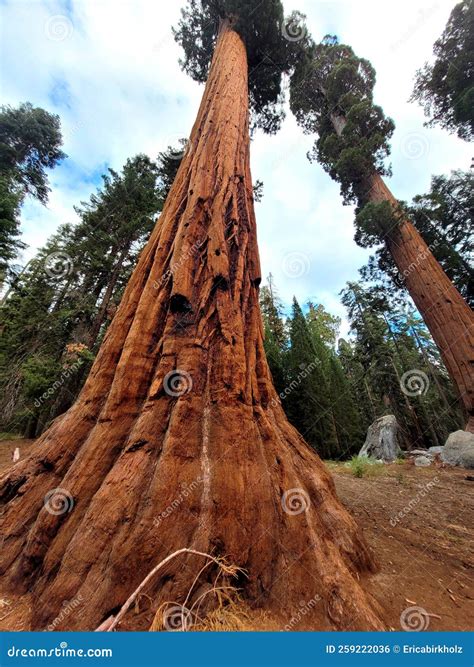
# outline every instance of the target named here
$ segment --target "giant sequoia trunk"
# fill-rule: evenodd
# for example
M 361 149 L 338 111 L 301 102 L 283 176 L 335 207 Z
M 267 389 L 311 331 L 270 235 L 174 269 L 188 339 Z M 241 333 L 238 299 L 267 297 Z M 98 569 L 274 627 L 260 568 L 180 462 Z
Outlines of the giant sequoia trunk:
M 137 265 L 87 381 L 76 403 L 38 441 L 31 456 L 0 480 L 0 497 L 4 506 L 0 526 L 4 538 L 0 564 L 8 583 L 22 590 L 33 589 L 33 627 L 42 628 L 58 616 L 64 601 L 79 597 L 84 601 L 74 613 L 55 622 L 55 629 L 92 629 L 122 603 L 156 563 L 179 548 L 187 547 L 224 556 L 247 571 L 249 579 L 243 579 L 244 594 L 252 604 L 291 614 L 302 602 L 320 596 L 307 615 L 317 628 L 382 628 L 360 583 L 360 574 L 374 568 L 357 525 L 336 499 L 333 481 L 319 459 L 287 421 L 272 384 L 265 356 L 258 296 L 260 272 L 250 177 L 246 50 L 239 36 L 227 26 L 220 33 L 208 80 L 189 145 L 159 221 Z M 203 562 L 191 553 L 174 559 L 146 591 L 156 606 L 165 599 L 182 603 Z
M 409 220 L 403 219 L 398 225 L 391 229 L 386 238 L 387 246 L 414 302 L 440 351 L 445 365 L 458 390 L 467 415 L 467 430 L 474 432 L 474 314 L 448 277 L 415 227 Z M 379 174 L 373 174 L 370 183 L 369 200 L 375 203 L 388 201 L 397 209 L 399 204 Z

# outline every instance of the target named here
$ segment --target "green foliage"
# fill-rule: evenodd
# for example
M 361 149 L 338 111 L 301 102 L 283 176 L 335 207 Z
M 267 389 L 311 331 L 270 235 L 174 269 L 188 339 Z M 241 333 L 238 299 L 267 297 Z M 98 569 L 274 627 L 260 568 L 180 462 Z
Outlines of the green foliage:
M 462 427 L 462 412 L 454 389 L 433 340 L 418 313 L 398 292 L 392 293 L 383 285 L 348 283 L 341 300 L 347 309 L 352 332 L 351 340 L 339 339 L 336 353 L 335 347 L 340 321 L 321 306 L 310 303 L 305 315 L 295 299 L 290 317 L 284 322 L 282 306 L 270 275 L 268 285 L 261 289 L 261 305 L 265 331 L 265 350 L 276 388 L 289 420 L 324 459 L 344 459 L 359 452 L 370 424 L 383 414 L 394 414 L 401 428 L 401 438 L 406 447 L 425 447 L 443 444 L 449 433 Z M 426 383 L 421 394 L 407 394 L 405 390 L 410 388 L 403 380 L 404 374 L 414 371 L 425 378 Z
M 245 44 L 247 52 L 249 76 L 249 103 L 252 116 L 252 128 L 258 127 L 269 133 L 273 133 L 278 130 L 284 116 L 283 109 L 282 74 L 289 70 L 296 57 L 305 43 L 305 29 L 302 15 L 297 14 L 285 21 L 282 4 L 279 0 L 261 0 L 256 4 L 248 0 L 188 0 L 186 8 L 181 10 L 182 17 L 174 33 L 176 41 L 181 45 L 184 51 L 184 58 L 180 62 L 184 71 L 197 81 L 206 82 L 211 60 L 219 29 L 224 20 L 228 20 L 233 29 L 238 32 Z M 301 31 L 302 39 L 285 39 L 285 30 L 292 31 L 295 26 Z
M 363 247 L 368 247 L 382 243 L 387 235 L 398 223 L 399 217 L 389 201 L 384 201 L 379 203 L 371 202 L 366 203 L 359 211 L 356 216 L 356 230 L 355 239 L 358 244 Z
M 7 106 L 2 106 L 0 110 L 0 174 L 9 178 L 19 187 L 23 196 L 29 194 L 46 204 L 49 190 L 46 169 L 51 169 L 60 161 L 66 157 L 60 149 L 62 142 L 59 117 L 49 113 L 41 108 L 33 107 L 31 103 L 23 103 L 17 109 Z
M 22 366 L 23 384 L 24 397 L 31 399 L 39 399 L 57 379 L 61 372 L 61 364 L 57 361 L 48 356 L 35 355 L 28 358 Z
M 259 204 L 262 200 L 263 196 L 263 188 L 264 184 L 261 180 L 257 179 L 253 185 L 253 194 L 254 202 Z
M 157 166 L 162 184 L 163 201 L 166 198 L 173 183 L 182 160 L 187 148 L 187 140 L 183 138 L 179 140 L 179 145 L 175 147 L 168 146 L 167 149 L 159 154 L 157 160 Z
M 287 414 L 290 420 L 300 431 L 309 444 L 313 446 L 322 458 L 332 458 L 337 455 L 337 437 L 330 408 L 330 392 L 326 370 L 328 361 L 325 347 L 321 340 L 312 333 L 297 301 L 294 298 L 291 319 L 289 325 L 290 343 L 287 366 L 288 370 L 289 390 L 283 402 Z
M 474 133 L 474 0 L 464 0 L 456 5 L 452 11 L 443 34 L 435 43 L 433 50 L 436 59 L 433 64 L 426 64 L 417 72 L 414 91 L 410 100 L 419 102 L 423 108 L 426 116 L 431 116 L 428 126 L 437 124 L 452 132 L 456 132 L 459 137 L 468 140 L 473 139 Z
M 349 283 L 343 292 L 342 300 L 348 311 L 351 327 L 355 337 L 351 344 L 345 343 L 339 355 L 345 371 L 349 376 L 359 395 L 358 400 L 365 430 L 374 419 L 388 413 L 395 415 L 402 429 L 402 437 L 407 445 L 422 447 L 443 444 L 450 432 L 459 428 L 462 423 L 462 415 L 455 392 L 432 339 L 422 320 L 411 306 L 394 298 L 381 286 L 365 286 L 358 283 Z M 420 395 L 408 394 L 402 377 L 409 372 L 415 372 L 425 378 L 423 391 Z
M 30 436 L 39 435 L 55 417 L 71 405 L 83 384 L 108 325 L 113 316 L 131 272 L 155 222 L 156 216 L 162 207 L 168 184 L 169 173 L 143 154 L 128 160 L 120 173 L 110 169 L 103 177 L 102 187 L 76 209 L 81 221 L 75 226 L 63 225 L 16 280 L 0 313 L 1 338 L 0 343 L 0 419 L 9 430 L 16 429 Z M 61 261 L 55 264 L 58 253 Z
M 59 117 L 51 114 L 40 108 L 33 107 L 30 103 L 23 103 L 16 109 L 9 106 L 0 106 L 0 284 L 5 278 L 9 263 L 25 245 L 19 239 L 19 215 L 21 206 L 26 195 L 31 195 L 42 203 L 46 204 L 49 190 L 46 169 L 51 169 L 66 156 L 60 149 L 62 142 Z
M 350 380 L 345 374 L 335 350 L 335 344 L 341 320 L 327 312 L 322 305 L 308 304 L 307 314 L 303 313 L 298 303 L 294 301 L 291 316 L 284 325 L 282 307 L 270 275 L 267 284 L 261 291 L 261 306 L 265 331 L 265 351 L 276 389 L 289 419 L 322 457 L 341 458 L 353 451 L 358 451 L 363 441 L 361 423 Z
M 353 475 L 357 478 L 361 478 L 369 473 L 379 472 L 383 468 L 383 464 L 369 457 L 364 456 L 354 455 L 346 464 L 350 470 Z
M 357 393 L 348 376 L 345 372 L 340 358 L 332 353 L 329 358 L 329 381 L 331 408 L 338 444 L 337 451 L 337 458 L 343 458 L 352 452 L 359 451 L 363 443 L 365 434 L 363 427 L 359 408 L 357 404 Z
M 468 231 L 474 229 L 474 177 L 471 172 L 453 171 L 450 176 L 433 176 L 429 193 L 415 197 L 409 210 L 410 218 L 428 245 L 448 276 L 469 303 L 474 306 L 474 274 L 473 270 L 474 248 L 474 235 Z
M 15 258 L 19 250 L 25 247 L 23 243 L 19 240 L 20 230 L 19 216 L 21 201 L 21 196 L 17 188 L 14 187 L 9 179 L 4 176 L 0 176 L 0 284 L 5 275 L 10 261 Z
M 267 279 L 267 284 L 261 288 L 260 295 L 260 303 L 264 325 L 264 343 L 266 355 L 276 390 L 279 394 L 284 392 L 286 382 L 285 355 L 287 351 L 288 343 L 288 337 L 282 315 L 282 305 L 273 282 L 271 273 Z
M 332 315 L 326 310 L 322 304 L 315 305 L 311 302 L 308 302 L 308 309 L 307 320 L 311 331 L 321 339 L 323 343 L 331 348 L 335 348 L 336 343 L 341 323 L 341 318 Z
M 307 48 L 305 56 L 297 61 L 291 78 L 290 93 L 290 106 L 298 122 L 307 133 L 315 133 L 319 135 L 309 159 L 317 159 L 331 176 L 341 184 L 341 192 L 346 203 L 357 201 L 361 207 L 366 202 L 369 176 L 375 171 L 385 175 L 390 172 L 385 166 L 385 159 L 390 153 L 389 141 L 394 129 L 393 120 L 385 118 L 381 108 L 373 104 L 374 69 L 368 61 L 357 57 L 350 46 L 339 44 L 336 37 L 327 36 L 320 44 L 312 44 Z
M 368 458 L 363 456 L 354 455 L 350 460 L 347 465 L 350 469 L 353 475 L 358 478 L 362 478 L 364 475 L 369 465 Z

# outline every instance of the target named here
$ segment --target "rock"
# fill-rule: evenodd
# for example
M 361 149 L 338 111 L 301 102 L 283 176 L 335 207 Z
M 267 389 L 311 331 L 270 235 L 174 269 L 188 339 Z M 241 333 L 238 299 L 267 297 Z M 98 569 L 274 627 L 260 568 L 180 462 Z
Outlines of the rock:
M 394 415 L 386 415 L 379 418 L 372 423 L 368 429 L 365 442 L 359 453 L 360 456 L 372 457 L 387 462 L 393 461 L 401 454 L 401 450 L 398 439 L 399 427 L 396 419 Z
M 429 454 L 437 455 L 442 453 L 444 449 L 444 446 L 433 446 L 428 449 Z
M 406 453 L 410 456 L 430 456 L 430 454 L 429 450 L 423 449 L 416 449 L 408 452 Z
M 424 467 L 430 466 L 433 462 L 432 458 L 426 456 L 420 455 L 422 456 L 417 456 L 414 460 L 414 462 L 415 466 Z
M 474 434 L 463 430 L 459 430 L 450 434 L 448 438 L 441 454 L 441 460 L 444 462 L 454 466 L 459 466 L 470 469 L 474 469 Z

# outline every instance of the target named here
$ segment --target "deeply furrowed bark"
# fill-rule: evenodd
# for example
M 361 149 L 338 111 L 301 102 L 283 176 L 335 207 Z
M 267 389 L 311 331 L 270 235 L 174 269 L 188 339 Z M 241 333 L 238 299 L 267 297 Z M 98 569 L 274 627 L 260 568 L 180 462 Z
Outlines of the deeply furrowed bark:
M 388 248 L 413 300 L 439 349 L 448 372 L 457 388 L 467 416 L 466 429 L 474 433 L 474 314 L 446 274 L 417 230 L 409 220 L 404 219 L 387 234 L 386 241 Z M 371 179 L 368 197 L 374 203 L 389 201 L 396 210 L 399 204 L 379 174 L 374 174 Z
M 222 556 L 249 572 L 241 582 L 248 601 L 286 615 L 300 609 L 301 601 L 319 600 L 305 616 L 318 628 L 378 629 L 382 627 L 359 581 L 359 573 L 375 569 L 355 522 L 337 501 L 332 480 L 322 463 L 286 419 L 273 386 L 265 357 L 258 294 L 260 274 L 249 162 L 247 64 L 245 48 L 239 36 L 227 26 L 220 32 L 210 74 L 188 147 L 157 226 L 139 260 L 86 383 L 76 403 L 38 441 L 31 456 L 0 480 L 2 550 L 0 568 L 9 584 L 34 591 L 33 628 L 51 625 L 56 629 L 92 629 L 121 605 L 149 571 L 168 554 L 185 547 Z M 166 599 L 182 603 L 202 563 L 190 553 L 174 560 L 146 592 L 157 606 Z M 73 501 L 53 514 L 45 495 L 56 487 Z M 83 600 L 72 615 L 59 616 L 64 600 Z M 182 383 L 169 382 L 168 372 L 179 372 Z

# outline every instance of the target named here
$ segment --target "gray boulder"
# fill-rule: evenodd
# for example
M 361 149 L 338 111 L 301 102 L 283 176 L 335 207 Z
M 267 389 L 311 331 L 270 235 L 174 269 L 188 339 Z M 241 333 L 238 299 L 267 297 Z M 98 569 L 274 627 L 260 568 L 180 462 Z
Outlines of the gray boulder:
M 424 467 L 430 466 L 433 461 L 433 459 L 429 457 L 422 455 L 414 458 L 414 462 L 415 466 Z
M 435 455 L 439 454 L 440 455 L 444 450 L 444 446 L 433 446 L 428 449 L 429 456 L 430 455 Z
M 441 460 L 444 462 L 454 466 L 459 466 L 470 469 L 474 469 L 474 434 L 463 430 L 459 430 L 450 434 L 448 438 L 441 454 Z
M 360 456 L 372 457 L 385 462 L 391 462 L 401 455 L 401 449 L 399 443 L 399 427 L 396 419 L 394 415 L 386 415 L 375 420 L 368 429 L 365 442 L 359 453 Z
M 415 449 L 408 452 L 406 453 L 410 456 L 429 456 L 431 455 L 429 451 L 430 450 L 422 449 Z

